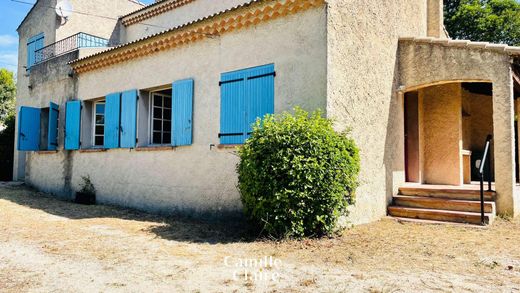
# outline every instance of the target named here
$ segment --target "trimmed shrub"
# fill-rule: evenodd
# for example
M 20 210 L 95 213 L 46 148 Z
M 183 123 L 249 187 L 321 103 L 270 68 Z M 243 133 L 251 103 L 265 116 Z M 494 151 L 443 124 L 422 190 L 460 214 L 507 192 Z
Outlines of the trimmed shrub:
M 237 167 L 241 197 L 246 216 L 265 233 L 274 237 L 295 237 L 332 235 L 336 230 L 339 217 L 347 214 L 347 207 L 354 203 L 360 167 L 359 151 L 353 140 L 348 137 L 346 133 L 338 133 L 333 130 L 332 121 L 322 117 L 321 112 L 317 111 L 311 114 L 297 107 L 295 114 L 285 113 L 277 115 L 268 115 L 262 120 L 258 119 L 251 136 L 239 151 L 241 160 Z

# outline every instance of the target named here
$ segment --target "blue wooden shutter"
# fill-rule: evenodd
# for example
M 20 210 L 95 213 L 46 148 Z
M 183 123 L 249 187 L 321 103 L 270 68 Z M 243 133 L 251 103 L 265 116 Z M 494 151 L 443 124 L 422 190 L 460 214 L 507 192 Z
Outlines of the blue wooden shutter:
M 274 114 L 274 78 L 275 76 L 274 65 L 271 64 L 251 69 L 246 72 L 246 112 L 247 138 L 252 131 L 252 127 L 258 118 L 262 118 L 267 114 Z
M 42 33 L 37 35 L 30 38 L 29 39 L 27 45 L 27 69 L 29 69 L 36 63 L 41 61 L 43 57 L 42 55 L 36 56 L 36 51 L 43 48 L 44 46 L 44 34 Z
M 80 146 L 80 138 L 81 116 L 81 101 L 70 101 L 66 103 L 65 123 L 65 141 L 64 148 L 67 150 L 79 150 Z
M 220 133 L 219 135 L 221 144 L 240 144 L 244 142 L 246 133 L 245 114 L 245 96 L 246 92 L 245 83 L 245 75 L 241 72 L 234 72 L 222 74 L 220 85 L 221 87 L 221 103 L 220 126 Z
M 191 78 L 186 80 L 183 80 L 174 82 L 172 86 L 172 137 L 171 141 L 173 146 L 183 146 L 192 144 L 192 138 L 193 104 L 194 82 Z
M 36 108 L 22 106 L 19 111 L 18 134 L 18 151 L 35 151 L 39 150 L 40 132 L 40 109 Z
M 58 127 L 59 111 L 59 107 L 57 104 L 50 102 L 48 128 L 48 150 L 56 150 L 58 145 Z
M 137 90 L 130 90 L 122 93 L 121 102 L 121 123 L 120 144 L 121 148 L 134 148 L 136 144 L 136 140 L 137 118 Z
M 108 149 L 119 148 L 120 144 L 120 111 L 121 97 L 121 93 L 109 94 L 106 98 L 105 111 L 105 116 L 104 147 Z

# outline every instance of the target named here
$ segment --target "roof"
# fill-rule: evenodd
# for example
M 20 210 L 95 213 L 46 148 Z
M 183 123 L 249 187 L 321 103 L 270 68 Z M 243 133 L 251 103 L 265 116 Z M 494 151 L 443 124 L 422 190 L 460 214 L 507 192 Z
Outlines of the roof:
M 216 13 L 212 15 L 189 22 L 137 40 L 108 49 L 95 54 L 69 62 L 77 73 L 89 71 L 119 63 L 131 59 L 137 58 L 175 47 L 202 39 L 208 36 L 220 35 L 233 30 L 237 30 L 261 22 L 299 12 L 323 4 L 325 0 L 250 0 L 250 1 Z M 234 12 L 240 15 L 228 15 Z
M 160 0 L 155 2 L 137 10 L 125 15 L 121 17 L 123 25 L 128 26 L 140 22 L 158 15 L 185 5 L 196 0 Z
M 36 6 L 40 1 L 41 0 L 36 0 L 36 1 L 31 8 L 19 25 L 16 30 L 18 31 L 18 30 L 26 20 L 28 17 L 32 12 Z M 128 0 L 130 1 L 137 4 L 144 6 L 145 5 L 141 2 L 137 0 Z M 163 1 L 167 1 L 165 0 L 161 0 L 161 2 Z
M 468 40 L 458 40 L 437 38 L 427 37 L 406 37 L 398 39 L 404 42 L 406 41 L 410 41 L 415 43 L 434 44 L 440 45 L 448 47 L 453 47 L 473 49 L 478 49 L 502 53 L 514 56 L 520 56 L 520 47 L 515 46 L 511 46 L 504 44 L 497 44 L 486 42 L 476 42 Z
M 39 2 L 41 0 L 37 0 L 33 5 L 29 11 L 19 25 L 16 30 L 17 32 L 18 30 L 27 19 L 28 17 L 32 12 L 36 6 Z

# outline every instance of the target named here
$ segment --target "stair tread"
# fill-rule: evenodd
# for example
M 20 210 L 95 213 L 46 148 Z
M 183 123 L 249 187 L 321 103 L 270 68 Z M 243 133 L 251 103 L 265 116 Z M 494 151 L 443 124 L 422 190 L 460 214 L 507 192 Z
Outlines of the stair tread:
M 478 189 L 459 188 L 433 187 L 400 187 L 399 190 L 408 191 L 432 192 L 441 193 L 453 193 L 474 194 L 480 194 L 480 190 Z M 485 190 L 484 193 L 489 195 L 493 195 L 496 194 L 496 191 L 489 191 Z
M 425 201 L 438 202 L 442 201 L 454 203 L 466 203 L 470 204 L 475 203 L 480 204 L 480 200 L 465 199 L 461 199 L 445 197 L 430 197 L 414 195 L 395 195 L 394 198 L 395 199 Z M 486 200 L 485 199 L 484 204 L 493 204 L 496 202 L 492 201 Z
M 480 200 L 480 190 L 454 189 L 446 189 L 434 188 L 430 189 L 426 188 L 421 188 L 403 187 L 399 189 L 399 195 L 414 196 L 433 198 L 455 199 L 462 200 L 471 200 L 475 201 Z M 485 191 L 484 194 L 484 199 L 487 201 L 494 201 L 496 197 L 496 192 L 492 191 Z
M 391 210 L 404 210 L 422 212 L 427 212 L 444 214 L 457 215 L 476 216 L 480 217 L 480 213 L 472 212 L 459 211 L 443 210 L 436 209 L 416 208 L 409 207 L 395 206 L 389 206 L 388 209 Z M 488 216 L 492 216 L 492 213 L 485 213 L 484 215 Z
M 480 213 L 475 212 L 457 211 L 447 210 L 437 209 L 417 208 L 413 207 L 393 206 L 389 206 L 389 210 L 404 210 L 422 212 L 426 212 L 437 213 L 455 215 L 476 216 L 480 217 Z M 492 216 L 492 213 L 485 213 L 485 216 Z

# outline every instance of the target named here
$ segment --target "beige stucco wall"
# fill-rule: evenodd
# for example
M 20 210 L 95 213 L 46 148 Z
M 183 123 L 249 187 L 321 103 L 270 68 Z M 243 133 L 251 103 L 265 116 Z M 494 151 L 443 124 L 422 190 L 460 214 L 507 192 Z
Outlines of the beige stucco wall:
M 33 95 L 29 89 L 29 75 L 26 70 L 27 62 L 27 43 L 29 38 L 43 32 L 45 37 L 44 41 L 44 45 L 48 45 L 55 42 L 55 12 L 47 7 L 49 6 L 54 7 L 57 0 L 39 0 L 36 4 L 31 13 L 20 26 L 18 29 L 19 38 L 18 57 L 17 86 L 17 98 L 16 107 L 18 110 L 21 105 L 34 106 L 39 105 L 39 99 Z M 15 135 L 15 151 L 13 173 L 14 180 L 22 180 L 25 176 L 25 153 L 16 151 L 16 146 L 18 142 L 17 135 Z M 16 119 L 15 129 L 18 129 L 18 119 Z
M 144 20 L 138 23 L 133 24 L 123 28 L 122 38 L 124 42 L 130 42 L 165 30 L 171 28 L 193 21 L 233 7 L 250 1 L 248 0 L 221 0 L 217 1 L 213 0 L 196 0 L 180 7 Z M 150 9 L 148 9 L 136 14 L 133 14 L 123 19 L 127 19 L 146 12 Z M 169 2 L 176 1 L 174 0 L 170 0 Z
M 108 1 L 104 0 L 69 0 L 73 7 L 73 11 L 83 12 L 85 13 L 73 13 L 64 25 L 60 25 L 60 19 L 56 18 L 56 39 L 60 40 L 79 32 L 82 32 L 109 39 L 115 33 L 119 31 L 114 32 L 118 21 L 118 17 L 143 7 L 143 6 L 128 0 L 112 0 Z M 90 14 L 86 16 L 85 12 Z
M 98 191 L 98 196 L 101 202 L 117 204 L 159 212 L 208 212 L 216 214 L 240 211 L 240 205 L 235 168 L 238 158 L 232 149 L 219 149 L 210 145 L 219 145 L 218 135 L 220 128 L 220 89 L 218 85 L 221 73 L 265 64 L 274 63 L 277 75 L 275 79 L 275 111 L 279 112 L 299 106 L 309 110 L 326 107 L 326 17 L 325 8 L 321 7 L 257 25 L 251 28 L 235 31 L 217 38 L 210 38 L 188 45 L 79 75 L 78 88 L 78 97 L 83 100 L 98 98 L 110 93 L 134 88 L 145 89 L 169 84 L 176 80 L 190 78 L 195 79 L 194 108 L 194 130 L 193 145 L 169 151 L 140 152 L 121 149 L 98 153 L 87 153 L 71 152 L 70 164 L 72 188 L 78 190 L 82 176 L 89 175 Z M 37 155 L 31 162 L 31 170 L 37 178 L 49 166 L 54 166 L 55 161 L 64 158 L 59 155 Z M 39 178 L 31 181 L 35 186 L 44 190 L 53 188 L 60 175 Z M 147 117 L 138 117 L 141 123 L 146 123 Z
M 422 166 L 423 183 L 430 184 L 437 184 L 458 185 L 462 185 L 462 158 L 461 154 L 462 146 L 462 117 L 461 112 L 462 102 L 461 85 L 457 83 L 452 84 L 438 85 L 419 90 L 419 94 L 423 103 L 420 120 L 422 133 L 421 134 L 421 144 L 423 144 L 423 157 L 424 162 Z
M 106 38 L 112 38 L 116 26 L 118 16 L 137 9 L 142 6 L 127 0 L 113 0 L 109 1 L 99 0 L 82 1 L 78 0 L 72 0 L 73 9 L 83 13 L 73 13 L 65 25 L 61 25 L 61 21 L 53 9 L 48 8 L 56 6 L 56 0 L 39 0 L 18 29 L 19 39 L 17 85 L 17 110 L 20 106 L 47 107 L 50 101 L 61 102 L 66 96 L 70 96 L 69 91 L 70 84 L 61 81 L 62 76 L 43 76 L 36 70 L 28 74 L 25 67 L 27 63 L 27 40 L 31 37 L 43 32 L 45 37 L 44 42 L 44 47 L 81 31 Z M 26 173 L 25 167 L 26 153 L 15 150 L 14 167 L 14 180 L 23 180 Z M 60 64 L 60 59 L 50 61 L 50 63 L 42 66 L 52 70 L 70 70 L 66 63 Z M 38 84 L 35 80 L 45 80 L 45 84 Z M 103 16 L 104 17 L 91 16 L 84 13 Z M 15 139 L 15 148 L 18 142 L 16 134 Z M 18 119 L 15 127 L 18 129 Z M 48 74 L 48 69 L 43 74 Z M 34 89 L 29 89 L 30 84 Z M 87 49 L 83 51 L 93 51 Z
M 428 23 L 427 30 L 427 34 L 429 37 L 433 37 L 437 38 L 446 37 L 444 29 L 444 13 L 443 0 L 427 0 L 427 15 L 428 13 L 427 22 Z
M 470 49 L 461 44 L 457 46 L 446 46 L 440 43 L 418 42 L 403 40 L 400 44 L 400 61 L 399 65 L 400 79 L 399 83 L 404 91 L 411 90 L 430 85 L 461 81 L 484 81 L 493 83 L 493 120 L 495 167 L 495 171 L 497 198 L 497 211 L 502 214 L 511 214 L 516 215 L 520 213 L 520 199 L 514 190 L 515 180 L 514 129 L 513 84 L 511 68 L 511 57 L 505 53 L 497 52 L 492 50 Z
M 387 206 L 400 183 L 404 182 L 404 140 L 403 103 L 402 96 L 397 94 L 398 38 L 406 35 L 425 36 L 427 31 L 426 0 L 403 0 L 399 1 L 389 0 L 376 1 L 348 0 L 331 1 L 329 2 L 328 19 L 328 58 L 327 89 L 328 93 L 327 110 L 328 116 L 336 120 L 336 129 L 341 130 L 351 127 L 353 136 L 361 151 L 361 171 L 360 178 L 361 184 L 357 191 L 357 202 L 351 211 L 350 220 L 354 223 L 364 223 L 376 220 L 386 215 Z

